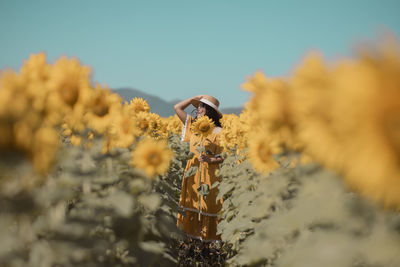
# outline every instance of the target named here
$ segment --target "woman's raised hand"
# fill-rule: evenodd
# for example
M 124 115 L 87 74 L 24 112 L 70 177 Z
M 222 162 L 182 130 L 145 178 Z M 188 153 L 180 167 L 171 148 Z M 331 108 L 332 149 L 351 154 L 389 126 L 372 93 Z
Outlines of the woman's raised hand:
M 194 100 L 199 100 L 203 98 L 203 95 L 198 95 L 191 98 Z
M 178 103 L 174 106 L 174 109 L 177 115 L 182 122 L 183 123 L 185 123 L 187 117 L 187 113 L 184 110 L 185 108 L 191 104 L 193 100 L 197 100 L 198 101 L 203 98 L 204 95 L 199 95 L 192 97 L 182 101 Z

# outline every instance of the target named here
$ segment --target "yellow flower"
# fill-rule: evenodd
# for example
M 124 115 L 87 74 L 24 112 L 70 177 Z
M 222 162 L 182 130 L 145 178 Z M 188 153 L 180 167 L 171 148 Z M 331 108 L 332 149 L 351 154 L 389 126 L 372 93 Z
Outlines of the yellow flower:
M 222 130 L 220 133 L 220 143 L 223 147 L 228 153 L 233 152 L 236 148 L 237 152 L 243 149 L 247 146 L 247 134 L 243 125 L 238 116 L 234 114 L 225 114 L 221 121 L 222 126 Z
M 7 120 L 16 120 L 22 117 L 29 109 L 29 99 L 26 93 L 25 89 L 27 84 L 25 79 L 20 75 L 11 70 L 6 70 L 1 73 L 0 82 L 0 117 L 7 118 Z
M 142 132 L 143 133 L 148 132 L 150 128 L 150 124 L 149 117 L 147 112 L 139 112 L 136 117 L 136 120 L 137 126 Z
M 67 113 L 65 115 L 63 119 L 64 123 L 71 131 L 79 133 L 79 132 L 83 132 L 87 126 L 87 123 L 84 118 L 85 110 L 83 105 L 76 105 L 74 109 Z
M 139 113 L 142 112 L 148 112 L 150 111 L 150 107 L 147 102 L 143 98 L 139 98 L 135 97 L 130 102 L 128 106 L 131 112 L 131 115 L 134 116 Z
M 167 128 L 168 132 L 179 135 L 181 133 L 182 127 L 182 123 L 176 114 L 173 116 L 171 116 L 167 118 Z
M 135 141 L 136 137 L 139 133 L 139 129 L 137 127 L 135 118 L 130 115 L 128 107 L 124 106 L 120 115 L 115 116 L 115 118 L 111 126 L 110 133 L 115 142 L 116 147 L 128 148 Z
M 158 114 L 154 113 L 144 112 L 140 112 L 135 116 L 137 128 L 138 127 L 139 128 L 143 135 L 147 135 L 153 137 L 157 137 L 164 136 L 163 131 L 164 133 L 164 129 L 163 122 L 161 121 L 161 117 Z
M 158 129 L 156 130 L 155 135 L 155 136 L 157 139 L 162 138 L 168 138 L 168 137 L 170 133 L 168 129 L 168 119 L 163 117 L 160 117 L 160 125 Z
M 173 152 L 169 149 L 165 140 L 155 140 L 147 138 L 140 141 L 136 146 L 132 153 L 132 157 L 131 164 L 135 167 L 142 170 L 151 178 L 157 175 L 161 175 L 165 173 L 169 168 L 170 162 L 173 157 Z
M 73 132 L 72 131 L 68 125 L 69 124 L 65 123 L 61 126 L 63 130 L 62 133 L 62 134 L 64 137 L 68 137 L 71 136 Z
M 39 82 L 41 83 L 46 82 L 50 75 L 50 71 L 51 67 L 46 61 L 46 54 L 43 52 L 36 54 L 31 54 L 28 60 L 26 60 L 21 68 L 21 75 L 25 77 L 30 84 L 32 83 Z M 42 90 L 43 92 L 43 87 Z
M 280 167 L 280 164 L 273 158 L 273 154 L 271 148 L 271 141 L 262 135 L 252 135 L 248 141 L 249 144 L 248 157 L 251 163 L 256 170 L 262 173 L 266 174 L 275 170 Z
M 71 137 L 70 135 L 70 142 L 73 146 L 77 146 L 81 145 L 82 141 L 82 138 L 81 137 L 76 135 L 72 135 Z
M 90 90 L 90 78 L 91 72 L 90 67 L 82 66 L 76 58 L 68 59 L 65 57 L 61 57 L 52 67 L 47 85 L 52 93 L 50 97 L 51 104 L 56 106 L 57 109 L 64 108 L 69 109 L 74 107 L 79 101 L 83 101 L 84 90 Z
M 201 116 L 201 117 L 196 119 L 196 120 L 192 125 L 192 130 L 194 133 L 199 135 L 203 137 L 206 137 L 211 134 L 215 126 L 212 120 L 207 116 Z
M 161 118 L 158 114 L 154 113 L 147 113 L 150 129 L 149 127 L 150 133 L 150 135 L 153 137 L 157 137 L 162 129 L 162 123 Z
M 93 94 L 92 100 L 89 107 L 88 106 L 88 111 L 85 115 L 85 120 L 90 128 L 100 134 L 105 133 L 110 127 L 116 115 L 120 114 L 122 106 L 121 99 L 117 94 L 111 93 L 111 91 L 107 89 L 102 89 L 98 84 Z
M 399 166 L 400 152 L 400 89 L 400 50 L 397 44 L 397 50 L 384 46 L 370 52 L 366 51 L 356 60 L 339 62 L 331 74 L 334 78 L 335 93 L 332 98 L 331 124 L 341 144 L 341 157 L 337 160 L 347 183 L 353 189 L 387 207 L 400 209 L 400 170 Z

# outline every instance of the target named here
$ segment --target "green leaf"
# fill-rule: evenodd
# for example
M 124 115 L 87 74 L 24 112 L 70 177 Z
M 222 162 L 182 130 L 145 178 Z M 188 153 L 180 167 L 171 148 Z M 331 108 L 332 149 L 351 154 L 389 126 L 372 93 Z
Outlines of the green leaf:
M 185 174 L 184 178 L 186 178 L 192 176 L 197 172 L 198 168 L 198 166 L 191 166 Z

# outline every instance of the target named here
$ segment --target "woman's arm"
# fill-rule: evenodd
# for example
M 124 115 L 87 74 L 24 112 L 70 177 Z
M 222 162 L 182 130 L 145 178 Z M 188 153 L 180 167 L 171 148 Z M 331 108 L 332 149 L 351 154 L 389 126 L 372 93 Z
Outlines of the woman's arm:
M 190 105 L 192 100 L 199 100 L 204 96 L 200 95 L 198 95 L 193 97 L 192 97 L 182 101 L 178 103 L 174 106 L 174 109 L 177 115 L 184 124 L 187 116 L 187 113 L 183 110 L 188 106 Z
M 209 157 L 205 155 L 201 155 L 199 158 L 199 161 L 202 162 L 206 162 L 210 164 L 218 164 L 223 162 L 224 160 L 223 158 L 219 156 L 217 157 Z

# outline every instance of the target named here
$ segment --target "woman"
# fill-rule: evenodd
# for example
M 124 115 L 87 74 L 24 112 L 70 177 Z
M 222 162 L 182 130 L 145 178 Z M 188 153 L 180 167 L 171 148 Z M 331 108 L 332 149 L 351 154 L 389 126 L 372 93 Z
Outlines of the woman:
M 221 156 L 222 148 L 219 144 L 219 133 L 221 129 L 220 119 L 222 118 L 222 113 L 218 110 L 219 102 L 216 98 L 208 95 L 199 95 L 194 97 L 184 100 L 174 106 L 177 115 L 184 124 L 182 131 L 182 141 L 190 142 L 190 151 L 194 153 L 194 157 L 187 162 L 182 183 L 182 189 L 180 199 L 180 207 L 184 214 L 178 214 L 177 225 L 187 233 L 188 237 L 198 239 L 206 242 L 210 242 L 220 240 L 220 236 L 216 234 L 218 221 L 218 213 L 222 206 L 222 198 L 217 201 L 218 189 L 212 187 L 213 183 L 219 180 L 214 173 L 223 161 Z M 208 116 L 214 123 L 215 127 L 212 133 L 202 142 L 206 152 L 202 155 L 198 152 L 196 148 L 201 142 L 201 137 L 191 132 L 191 126 L 194 121 L 201 116 Z M 195 118 L 189 115 L 183 110 L 191 104 L 197 108 Z M 194 174 L 190 174 L 193 167 L 198 169 Z

